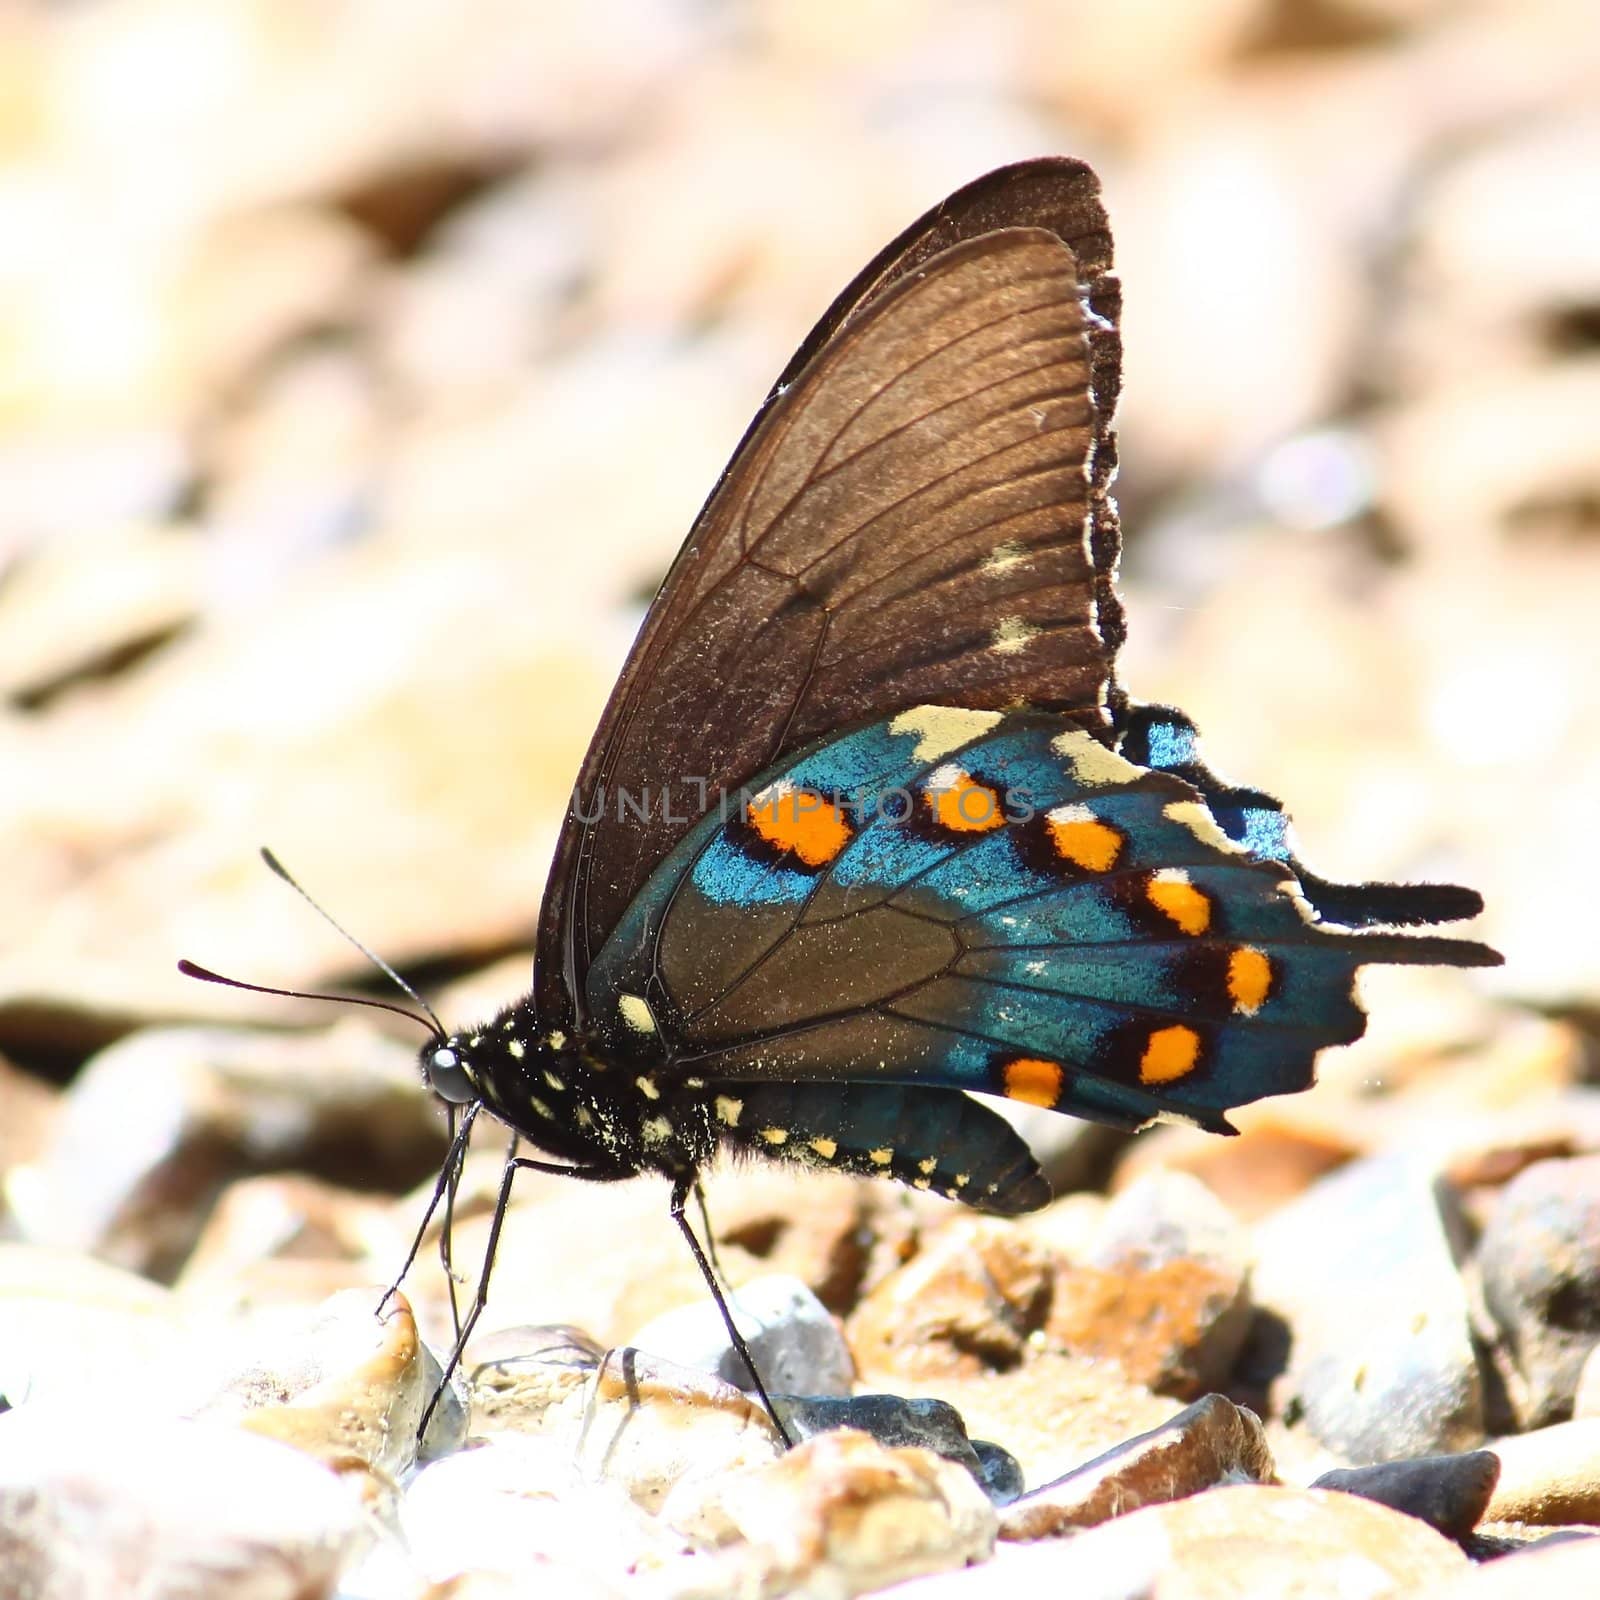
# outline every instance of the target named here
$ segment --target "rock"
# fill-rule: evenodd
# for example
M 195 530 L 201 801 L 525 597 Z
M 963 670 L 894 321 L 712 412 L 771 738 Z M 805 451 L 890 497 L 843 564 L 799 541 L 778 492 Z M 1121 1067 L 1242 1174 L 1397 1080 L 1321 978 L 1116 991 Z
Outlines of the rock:
M 1600 1344 L 1597 1344 L 1586 1359 L 1580 1372 L 1574 1398 L 1573 1420 L 1591 1418 L 1600 1419 Z
M 737 1288 L 761 1275 L 789 1275 L 806 1283 L 831 1313 L 842 1316 L 917 1252 L 926 1233 L 950 1221 L 952 1209 L 948 1202 L 894 1185 L 832 1173 L 798 1172 L 779 1164 L 762 1163 L 714 1174 L 707 1188 L 718 1253 L 728 1279 Z M 687 1250 L 675 1245 L 673 1251 L 653 1250 L 649 1272 L 641 1272 L 620 1299 L 609 1334 L 620 1340 L 666 1308 L 703 1303 L 704 1283 Z
M 848 1430 L 819 1434 L 769 1465 L 722 1477 L 680 1526 L 702 1546 L 720 1547 L 715 1592 L 853 1595 L 986 1558 L 994 1545 L 996 1513 L 968 1470 L 919 1448 L 889 1450 L 864 1434 Z
M 1005 1369 L 1024 1361 L 1031 1337 L 1042 1328 L 1052 1292 L 1052 1256 L 1014 1223 L 988 1218 L 959 1215 L 934 1234 L 920 1254 L 863 1298 L 847 1320 L 847 1336 L 864 1382 L 911 1377 L 972 1376 L 986 1370 Z
M 978 1461 L 977 1478 L 992 1502 L 998 1507 L 1009 1505 L 1021 1496 L 1026 1486 L 1021 1464 L 1013 1454 L 1002 1446 L 988 1440 L 975 1439 L 970 1442 Z
M 813 1292 L 795 1277 L 771 1276 L 752 1280 L 728 1296 L 729 1308 L 769 1393 L 842 1396 L 850 1394 L 854 1375 L 853 1360 L 837 1324 Z M 707 1293 L 700 1303 L 663 1313 L 632 1333 L 629 1343 L 678 1364 L 699 1369 L 750 1392 L 755 1383 L 743 1359 L 731 1343 L 718 1308 Z
M 180 1308 L 171 1292 L 138 1276 L 91 1259 L 33 1246 L 0 1243 L 0 1394 L 12 1407 L 34 1402 L 102 1404 L 110 1411 L 148 1396 L 153 1376 L 179 1357 L 186 1337 Z
M 642 1351 L 622 1349 L 609 1352 L 592 1379 L 570 1431 L 574 1461 L 588 1482 L 606 1481 L 622 1488 L 637 1506 L 673 1520 L 665 1508 L 670 1499 L 689 1500 L 738 1469 L 770 1462 L 783 1453 L 782 1443 L 760 1403 L 744 1392 L 705 1373 L 675 1365 Z
M 11 1168 L 30 1164 L 50 1141 L 62 1098 L 58 1089 L 0 1057 L 0 1230 L 4 1230 L 7 1209 L 6 1182 Z
M 885 1394 L 868 1394 L 847 1398 L 785 1395 L 774 1399 L 789 1436 L 796 1442 L 845 1427 L 866 1433 L 888 1448 L 924 1447 L 967 1468 L 997 1504 L 1006 1503 L 1022 1491 L 1021 1469 L 1009 1452 L 991 1442 L 970 1440 L 960 1414 L 948 1403 L 931 1398 L 911 1399 Z
M 1310 1487 L 1360 1495 L 1417 1518 L 1457 1541 L 1465 1540 L 1483 1518 L 1501 1472 L 1498 1458 L 1489 1450 L 1454 1455 L 1418 1458 L 1352 1469 L 1336 1469 L 1322 1474 Z
M 1147 1505 L 1176 1500 L 1226 1482 L 1273 1482 L 1276 1474 L 1259 1419 L 1215 1393 L 1191 1405 L 1162 1426 L 1125 1442 L 1054 1482 L 1042 1485 L 1004 1509 L 999 1526 L 1001 1539 L 1024 1541 L 1054 1536 L 1094 1526 Z
M 203 1594 L 225 1600 L 319 1600 L 333 1595 L 342 1566 L 361 1546 L 364 1519 L 356 1496 L 330 1470 L 282 1444 L 218 1424 L 142 1418 L 133 1424 L 67 1407 L 39 1404 L 0 1417 L 0 1535 L 8 1591 L 41 1600 L 71 1600 L 84 1594 Z
M 1563 1538 L 1557 1543 L 1553 1537 L 1485 1563 L 1427 1592 L 1429 1600 L 1528 1600 L 1528 1596 L 1575 1597 L 1600 1593 L 1600 1536 Z
M 1369 1501 L 1330 1492 L 1248 1484 L 1225 1487 L 1132 1512 L 1066 1541 L 1048 1592 L 1060 1594 L 1194 1600 L 1250 1600 L 1269 1595 L 1292 1595 L 1310 1600 L 1355 1600 L 1416 1594 L 1466 1568 L 1467 1559 L 1458 1548 L 1419 1521 Z
M 301 1037 L 267 1036 L 222 1029 L 151 1029 L 104 1049 L 80 1074 L 66 1096 L 53 1137 L 37 1161 L 12 1175 L 11 1199 L 28 1237 L 43 1244 L 85 1250 L 156 1277 L 170 1276 L 193 1249 L 200 1221 L 228 1181 L 247 1173 L 286 1165 L 372 1184 L 413 1182 L 443 1156 L 442 1132 L 435 1104 L 422 1088 L 411 1052 L 359 1022 L 345 1021 L 326 1031 Z
M 1044 1337 L 1068 1352 L 1091 1359 L 1113 1359 L 1135 1383 L 1184 1398 L 1225 1381 L 1250 1326 L 1249 1243 L 1237 1222 L 1200 1181 L 1185 1173 L 1157 1171 L 1122 1191 L 1106 1209 L 1085 1261 L 1056 1272 Z
M 1496 1440 L 1490 1447 L 1501 1463 L 1500 1478 L 1485 1513 L 1485 1520 L 1550 1524 L 1600 1522 L 1600 1418 L 1556 1424 L 1521 1435 Z
M 175 1285 L 186 1303 L 217 1310 L 285 1303 L 314 1304 L 342 1289 L 358 1287 L 400 1267 L 409 1242 L 391 1202 L 297 1174 L 273 1174 L 236 1180 L 225 1188 L 206 1221 Z
M 377 1314 L 384 1289 L 371 1286 L 337 1293 L 313 1312 L 278 1310 L 255 1315 L 236 1354 L 225 1354 L 226 1376 L 190 1413 L 201 1420 L 225 1421 L 296 1447 L 336 1468 L 353 1459 L 380 1473 L 397 1476 L 412 1464 L 417 1452 L 419 1424 L 439 1382 L 439 1368 L 427 1358 L 406 1299 L 398 1294 Z M 457 1418 L 459 1437 L 465 1437 L 465 1417 Z
M 375 376 L 354 342 L 324 339 L 283 353 L 251 387 L 249 408 L 229 418 L 212 445 L 215 476 L 208 502 L 208 520 L 216 566 L 240 579 L 262 581 L 290 571 L 316 549 L 338 547 L 373 522 L 378 492 L 379 397 Z
M 760 1404 L 737 1388 L 710 1375 L 631 1348 L 601 1352 L 586 1336 L 570 1328 L 504 1330 L 470 1345 L 468 1360 L 477 1427 L 491 1437 L 542 1438 L 584 1473 L 586 1481 L 614 1485 L 645 1511 L 656 1514 L 677 1490 L 690 1499 L 708 1481 L 739 1467 L 772 1460 L 782 1452 L 782 1444 Z
M 0 693 L 31 703 L 41 702 L 70 687 L 74 679 L 90 681 L 122 658 L 131 657 L 193 621 L 201 603 L 202 551 L 191 529 L 168 525 L 119 524 L 42 545 L 10 573 L 0 597 Z
M 1138 1434 L 1162 1425 L 1183 1409 L 1180 1403 L 1125 1381 L 1115 1367 L 1050 1351 L 1024 1366 L 1002 1373 L 905 1381 L 902 1391 L 942 1399 L 957 1408 L 971 1436 L 993 1440 L 1018 1459 L 1026 1483 L 1048 1483 Z
M 586 1391 L 606 1352 L 602 1346 L 581 1330 L 570 1326 L 500 1328 L 469 1343 L 462 1365 L 470 1383 L 472 1421 L 478 1433 L 506 1431 L 532 1434 L 563 1425 L 562 1408 Z
M 1157 1169 L 1192 1173 L 1238 1220 L 1254 1222 L 1305 1191 L 1316 1181 L 1365 1150 L 1346 1133 L 1329 1126 L 1306 1125 L 1282 1108 L 1282 1102 L 1270 1101 L 1237 1114 L 1241 1137 L 1222 1141 L 1198 1129 L 1167 1125 L 1151 1129 L 1132 1144 L 1117 1167 L 1112 1185 L 1114 1193 Z
M 1318 1440 L 1355 1464 L 1471 1448 L 1483 1440 L 1483 1401 L 1479 1370 L 1468 1327 L 1468 1309 L 1432 1168 L 1425 1160 L 1398 1155 L 1367 1158 L 1331 1175 L 1258 1226 L 1254 1295 L 1266 1315 L 1259 1318 L 1241 1371 L 1256 1382 L 1282 1372 L 1272 1387 L 1279 1411 L 1290 1406 Z
M 1580 1372 L 1600 1338 L 1600 1160 L 1599 1156 L 1538 1162 L 1513 1179 L 1506 1187 L 1480 1241 L 1477 1256 L 1484 1301 L 1504 1341 L 1520 1383 L 1511 1387 L 1521 1428 L 1537 1427 L 1571 1416 Z
M 500 1434 L 473 1449 L 452 1455 L 425 1467 L 409 1485 L 399 1507 L 400 1528 L 418 1566 L 433 1583 L 450 1583 L 469 1573 L 500 1573 L 525 1583 L 546 1584 L 552 1593 L 612 1594 L 636 1564 L 661 1558 L 679 1547 L 676 1538 L 663 1538 L 618 1485 L 584 1481 L 566 1445 L 556 1439 Z

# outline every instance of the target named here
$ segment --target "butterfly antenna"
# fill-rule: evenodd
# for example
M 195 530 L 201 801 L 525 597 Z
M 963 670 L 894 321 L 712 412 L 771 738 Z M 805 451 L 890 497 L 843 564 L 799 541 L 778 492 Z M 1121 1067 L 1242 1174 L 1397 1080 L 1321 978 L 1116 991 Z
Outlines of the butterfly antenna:
M 382 1010 L 405 1018 L 415 1023 L 434 1037 L 442 1037 L 443 1031 L 430 1010 L 427 1017 L 421 1016 L 400 1005 L 371 998 L 256 984 L 217 973 L 183 957 L 177 963 L 178 970 L 185 976 L 216 985 L 279 997 L 306 999 Z
M 261 847 L 260 855 L 267 867 L 293 890 L 326 922 L 413 1001 L 427 1017 L 436 1035 L 443 1036 L 446 1031 L 434 1011 L 413 987 L 385 960 L 348 930 L 299 883 L 268 847 Z M 402 1010 L 400 1014 L 411 1015 Z

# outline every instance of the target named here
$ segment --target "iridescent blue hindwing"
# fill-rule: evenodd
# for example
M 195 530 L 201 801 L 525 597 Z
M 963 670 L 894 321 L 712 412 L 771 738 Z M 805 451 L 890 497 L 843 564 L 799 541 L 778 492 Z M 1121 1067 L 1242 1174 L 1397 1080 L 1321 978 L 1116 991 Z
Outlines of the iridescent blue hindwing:
M 744 1097 L 774 1100 L 781 1085 L 831 1084 L 830 1097 L 789 1097 L 786 1123 L 728 1123 L 727 1135 L 780 1155 L 790 1139 L 844 1146 L 852 1121 L 902 1117 L 903 1094 L 874 1107 L 868 1086 L 986 1091 L 1131 1128 L 1168 1115 L 1227 1132 L 1227 1108 L 1310 1085 L 1317 1050 L 1358 1038 L 1365 1022 L 1352 988 L 1363 963 L 1487 964 L 1494 954 L 1471 942 L 1325 926 L 1303 896 L 1286 848 L 1263 859 L 1220 823 L 1202 790 L 1178 772 L 1134 764 L 1058 716 L 922 707 L 810 748 L 711 814 L 657 869 L 589 971 L 588 1009 L 621 1049 L 628 1041 L 619 996 L 644 998 L 673 1071 L 711 1084 L 770 1085 Z M 939 1182 L 953 1183 L 952 1160 L 976 1164 L 1004 1125 L 989 1116 L 937 1145 Z M 840 1097 L 844 1081 L 860 1086 L 853 1102 Z

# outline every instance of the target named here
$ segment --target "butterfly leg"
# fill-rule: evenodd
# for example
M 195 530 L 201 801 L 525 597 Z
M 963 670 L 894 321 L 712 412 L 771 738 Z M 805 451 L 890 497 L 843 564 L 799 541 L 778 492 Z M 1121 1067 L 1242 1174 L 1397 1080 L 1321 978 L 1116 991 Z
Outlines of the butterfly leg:
M 460 1363 L 466 1346 L 487 1303 L 489 1283 L 516 1172 L 524 1169 L 552 1173 L 567 1177 L 598 1179 L 615 1175 L 607 1168 L 592 1168 L 544 1162 L 516 1155 L 520 1136 L 513 1133 L 508 1146 L 479 1280 L 472 1304 L 463 1320 L 439 1382 L 419 1422 L 416 1438 L 421 1440 L 443 1395 Z M 442 1180 L 434 1204 L 446 1186 Z M 470 1123 L 470 1112 L 464 1122 Z
M 414 1263 L 432 1216 L 448 1192 L 452 1200 L 459 1181 L 472 1125 L 482 1103 L 473 1103 L 467 1108 L 458 1129 L 453 1130 L 453 1138 L 443 1162 L 435 1189 L 398 1275 L 380 1301 L 376 1314 L 381 1317 Z M 441 1240 L 442 1257 L 447 1247 Z M 452 1278 L 452 1306 L 454 1312 L 454 1295 Z M 447 1211 L 446 1239 L 449 1232 Z
M 698 1190 L 697 1177 L 678 1177 L 674 1182 L 671 1204 L 671 1214 L 688 1244 L 703 1278 L 716 1304 L 732 1344 L 748 1370 L 758 1395 L 786 1448 L 792 1448 L 794 1442 L 779 1416 L 757 1369 L 746 1342 L 736 1326 L 726 1299 L 710 1262 L 685 1214 L 687 1199 L 691 1189 Z
M 463 1143 L 459 1160 L 447 1168 L 450 1173 L 444 1196 L 444 1214 L 439 1240 L 438 1252 L 450 1299 L 453 1338 L 459 1339 L 461 1328 L 460 1311 L 457 1290 L 460 1281 L 454 1269 L 453 1258 L 453 1227 L 456 1202 L 464 1169 L 467 1146 Z M 452 1146 L 456 1131 L 458 1108 L 452 1104 L 447 1107 L 448 1123 L 452 1136 Z M 475 1112 L 478 1103 L 474 1103 L 470 1110 Z
M 734 1290 L 719 1260 L 703 1185 L 697 1175 L 693 1184 L 693 1190 L 702 1224 L 706 1250 L 712 1269 L 725 1292 L 731 1296 Z

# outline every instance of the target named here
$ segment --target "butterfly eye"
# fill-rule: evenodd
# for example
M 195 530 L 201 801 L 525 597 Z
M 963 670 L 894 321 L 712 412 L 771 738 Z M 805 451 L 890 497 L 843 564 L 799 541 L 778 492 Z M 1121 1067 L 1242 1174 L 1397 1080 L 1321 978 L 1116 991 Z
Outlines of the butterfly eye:
M 442 1098 L 452 1104 L 463 1104 L 476 1099 L 476 1089 L 456 1050 L 448 1046 L 442 1046 L 427 1053 L 424 1061 L 425 1071 L 430 1087 Z

